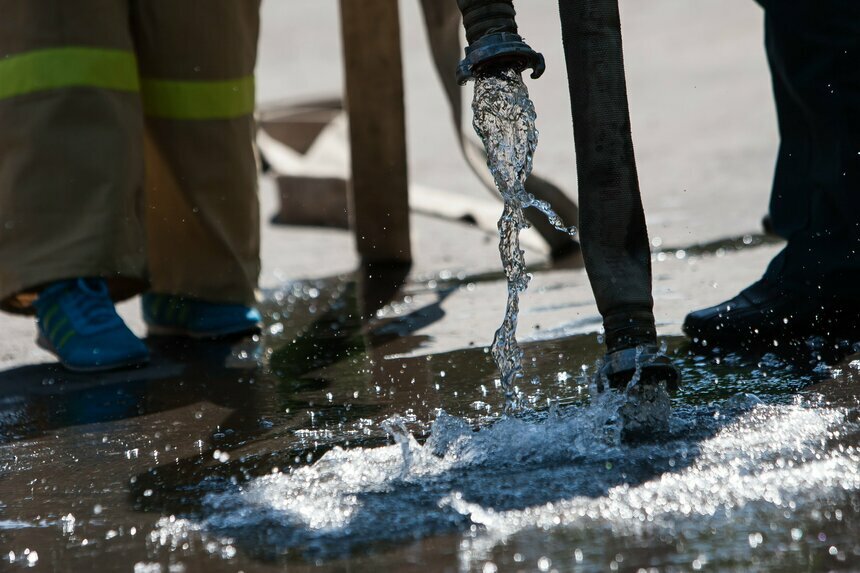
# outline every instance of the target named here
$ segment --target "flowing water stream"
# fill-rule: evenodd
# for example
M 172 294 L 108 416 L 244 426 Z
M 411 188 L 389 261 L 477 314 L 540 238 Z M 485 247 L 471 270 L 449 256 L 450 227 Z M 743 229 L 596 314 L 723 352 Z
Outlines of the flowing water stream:
M 504 417 L 504 397 L 492 389 L 497 372 L 485 340 L 450 351 L 435 350 L 425 327 L 434 320 L 471 331 L 475 324 L 438 312 L 459 297 L 476 304 L 490 292 L 503 292 L 498 277 L 481 282 L 470 276 L 458 282 L 412 285 L 369 323 L 357 319 L 360 289 L 345 279 L 290 283 L 268 297 L 258 365 L 253 347 L 207 344 L 157 347 L 155 366 L 130 375 L 70 375 L 45 364 L 0 373 L 0 570 L 183 573 L 391 571 L 457 573 L 537 571 L 851 571 L 860 568 L 860 355 L 826 358 L 832 366 L 790 362 L 771 355 L 758 359 L 690 354 L 679 336 L 667 339 L 668 349 L 687 382 L 673 399 L 669 435 L 659 443 L 626 445 L 609 424 L 621 396 L 611 393 L 592 395 L 581 367 L 593 364 L 604 350 L 593 334 L 534 333 L 521 336 L 524 363 L 538 375 L 521 389 L 529 410 Z M 569 277 L 536 276 L 535 298 L 554 281 L 567 285 Z M 548 322 L 558 311 L 537 309 L 531 302 L 523 310 Z
M 487 151 L 489 169 L 504 202 L 503 212 L 498 224 L 500 239 L 499 249 L 508 287 L 508 295 L 504 319 L 495 336 L 491 351 L 500 372 L 501 385 L 505 394 L 507 411 L 519 409 L 520 393 L 516 383 L 524 374 L 522 364 L 522 351 L 516 339 L 520 295 L 527 289 L 530 279 L 520 242 L 520 232 L 529 227 L 523 210 L 532 207 L 543 213 L 555 228 L 575 236 L 576 228 L 566 226 L 548 203 L 537 199 L 525 190 L 525 183 L 532 171 L 534 154 L 538 143 L 535 108 L 520 74 L 511 69 L 495 75 L 477 77 L 473 105 L 474 119 L 473 124 Z
M 474 337 L 495 321 L 462 312 L 502 292 L 500 277 L 442 276 L 409 285 L 382 308 L 370 307 L 373 277 L 342 277 L 291 282 L 268 294 L 264 307 L 265 330 L 258 340 L 219 344 L 149 340 L 157 360 L 149 369 L 101 375 L 68 374 L 50 364 L 30 364 L 0 371 L 0 570 L 171 573 L 396 571 L 446 573 L 654 571 L 860 571 L 860 346 L 815 344 L 807 357 L 699 355 L 689 351 L 681 337 L 668 338 L 668 350 L 686 383 L 672 399 L 668 435 L 660 443 L 624 444 L 614 423 L 622 395 L 590 393 L 588 369 L 603 353 L 602 344 L 582 324 L 599 325 L 599 316 L 572 305 L 523 307 L 545 325 L 566 321 L 515 339 L 520 295 L 529 282 L 518 241 L 525 207 L 536 207 L 564 229 L 549 207 L 533 199 L 523 188 L 537 140 L 533 108 L 518 76 L 480 80 L 476 117 L 505 206 L 500 228 L 509 297 L 506 318 L 494 342 Z M 556 293 L 555 303 L 569 298 L 571 277 L 537 275 L 535 295 Z M 517 389 L 525 363 L 537 376 Z M 507 397 L 492 391 L 499 367 Z M 458 334 L 461 342 L 451 350 L 437 346 Z M 433 336 L 433 324 L 453 329 Z M 529 407 L 503 417 L 518 402 Z

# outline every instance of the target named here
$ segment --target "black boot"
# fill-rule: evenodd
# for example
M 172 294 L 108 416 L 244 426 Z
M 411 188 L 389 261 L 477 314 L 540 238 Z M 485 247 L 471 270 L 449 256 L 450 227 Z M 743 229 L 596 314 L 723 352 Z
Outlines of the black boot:
M 690 313 L 685 320 L 684 332 L 700 345 L 725 349 L 752 348 L 774 348 L 774 344 L 815 336 L 860 340 L 860 197 L 860 89 L 856 80 L 860 62 L 860 3 L 849 0 L 820 0 L 816 2 L 787 2 L 783 0 L 758 0 L 766 9 L 766 47 L 772 75 L 781 141 L 771 198 L 768 231 L 788 240 L 786 248 L 774 259 L 762 279 L 732 299 L 714 307 Z
M 786 288 L 766 279 L 761 279 L 730 300 L 715 306 L 690 313 L 685 319 L 683 330 L 695 344 L 705 347 L 719 347 L 725 350 L 740 349 L 765 349 L 818 336 L 830 339 L 843 339 L 860 340 L 860 302 L 824 295 L 816 289 Z

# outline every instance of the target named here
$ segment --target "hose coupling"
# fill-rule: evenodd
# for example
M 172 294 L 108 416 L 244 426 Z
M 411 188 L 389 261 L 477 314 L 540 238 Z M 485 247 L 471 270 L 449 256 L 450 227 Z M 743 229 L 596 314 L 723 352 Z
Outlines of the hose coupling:
M 508 69 L 513 69 L 520 73 L 528 69 L 532 69 L 531 79 L 536 79 L 543 75 L 546 68 L 545 60 L 543 55 L 535 51 L 516 33 L 502 32 L 484 36 L 476 41 L 466 48 L 466 58 L 460 62 L 457 72 L 457 81 L 461 86 L 480 75 L 491 73 L 495 70 Z
M 600 392 L 605 390 L 604 384 L 608 384 L 610 388 L 623 390 L 629 387 L 638 374 L 638 379 L 634 382 L 633 386 L 655 386 L 664 381 L 668 390 L 673 391 L 678 389 L 680 382 L 680 373 L 669 358 L 655 345 L 643 345 L 637 347 L 627 348 L 608 353 L 602 365 L 597 374 L 597 387 Z
M 535 80 L 544 73 L 546 67 L 544 57 L 529 47 L 518 33 L 515 8 L 512 0 L 458 0 L 458 5 L 463 15 L 463 23 L 469 45 L 466 49 L 466 56 L 457 69 L 457 80 L 462 85 L 479 75 L 492 73 L 498 70 L 513 69 L 520 73 L 529 68 L 533 70 L 531 77 Z

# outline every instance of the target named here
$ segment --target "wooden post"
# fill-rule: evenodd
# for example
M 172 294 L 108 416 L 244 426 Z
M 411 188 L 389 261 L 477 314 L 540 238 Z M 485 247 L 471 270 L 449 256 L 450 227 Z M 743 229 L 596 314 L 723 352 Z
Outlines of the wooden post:
M 402 264 L 411 262 L 405 115 L 398 0 L 340 0 L 345 69 L 347 109 L 349 115 L 352 173 L 349 197 L 350 222 L 356 238 L 357 249 L 363 263 Z

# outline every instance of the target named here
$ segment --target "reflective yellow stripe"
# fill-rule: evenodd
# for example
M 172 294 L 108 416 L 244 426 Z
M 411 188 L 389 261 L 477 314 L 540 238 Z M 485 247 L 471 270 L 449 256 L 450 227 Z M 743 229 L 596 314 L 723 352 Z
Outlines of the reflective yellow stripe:
M 42 325 L 45 331 L 48 331 L 50 328 L 50 322 L 55 314 L 59 311 L 59 304 L 53 304 L 48 310 L 44 316 L 42 320 Z
M 132 52 L 120 50 L 79 47 L 60 48 L 32 51 L 0 59 L 0 100 L 21 95 L 48 90 L 71 87 L 91 87 L 123 91 L 135 92 L 139 90 L 139 83 L 136 60 Z
M 75 332 L 73 330 L 69 330 L 56 345 L 56 350 L 61 350 L 72 337 L 75 336 Z
M 62 328 L 69 322 L 67 317 L 64 316 L 55 326 L 48 334 L 49 340 L 54 341 Z
M 255 104 L 255 81 L 253 75 L 238 79 L 226 81 L 179 81 L 143 79 L 141 83 L 144 110 L 148 116 L 183 120 L 228 119 L 247 115 L 253 113 Z

